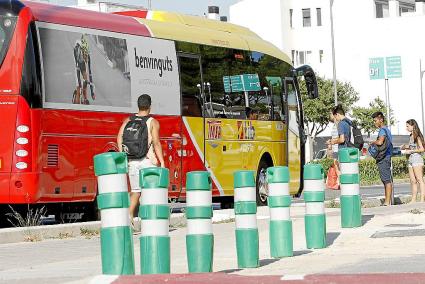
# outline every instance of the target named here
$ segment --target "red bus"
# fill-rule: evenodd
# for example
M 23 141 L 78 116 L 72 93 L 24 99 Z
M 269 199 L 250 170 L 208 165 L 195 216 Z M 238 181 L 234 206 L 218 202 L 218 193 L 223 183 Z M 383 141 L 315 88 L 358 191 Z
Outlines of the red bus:
M 0 112 L 2 123 L 0 130 L 0 205 L 54 204 L 53 208 L 66 212 L 63 206 L 71 205 L 95 213 L 96 181 L 93 170 L 93 156 L 100 153 L 117 150 L 116 135 L 123 120 L 131 113 L 136 112 L 136 100 L 141 93 L 149 93 L 153 99 L 153 113 L 161 125 L 160 136 L 167 167 L 170 171 L 169 197 L 175 199 L 184 198 L 185 173 L 195 170 L 210 170 L 213 180 L 213 197 L 232 196 L 233 192 L 229 182 L 233 169 L 251 169 L 257 172 L 260 203 L 264 203 L 268 193 L 260 191 L 265 185 L 260 183 L 265 167 L 276 165 L 292 165 L 294 175 L 293 194 L 302 189 L 301 175 L 304 151 L 302 102 L 299 97 L 297 76 L 305 76 L 312 97 L 318 94 L 313 70 L 307 66 L 296 70 L 291 66 L 289 57 L 248 30 L 237 26 L 191 17 L 186 20 L 192 24 L 139 19 L 124 15 L 100 13 L 27 1 L 0 1 Z M 251 81 L 251 88 L 225 85 L 237 79 Z M 142 18 L 147 15 L 147 11 L 134 14 Z

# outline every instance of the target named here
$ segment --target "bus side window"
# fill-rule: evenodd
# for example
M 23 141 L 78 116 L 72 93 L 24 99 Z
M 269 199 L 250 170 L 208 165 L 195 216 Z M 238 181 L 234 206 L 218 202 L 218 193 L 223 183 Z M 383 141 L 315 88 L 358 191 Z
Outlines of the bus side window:
M 211 118 L 229 118 L 228 114 L 229 100 L 229 93 L 225 93 L 223 78 L 227 76 L 229 71 L 229 50 L 225 48 L 209 46 L 202 46 L 202 65 L 205 93 L 205 116 Z
M 202 117 L 202 102 L 201 71 L 200 66 L 199 57 L 193 57 L 179 56 L 180 74 L 181 85 L 182 99 L 182 115 L 185 116 L 198 117 Z
M 41 79 L 38 61 L 39 60 L 38 49 L 36 48 L 37 44 L 36 40 L 37 38 L 34 23 L 28 28 L 28 34 L 25 52 L 25 56 L 22 71 L 22 77 L 21 84 L 20 93 L 27 101 L 29 105 L 33 108 L 39 108 L 42 106 L 41 85 Z
M 245 96 L 243 92 L 241 93 L 234 93 L 230 94 L 229 99 L 229 114 L 230 118 L 239 119 L 245 119 L 247 118 L 246 109 Z
M 256 92 L 248 92 L 249 103 L 249 107 L 252 109 L 253 117 L 257 119 L 258 120 L 266 121 L 271 119 L 270 113 L 271 114 L 270 110 L 271 108 L 270 96 L 268 93 L 267 95 L 265 91 L 260 91 Z

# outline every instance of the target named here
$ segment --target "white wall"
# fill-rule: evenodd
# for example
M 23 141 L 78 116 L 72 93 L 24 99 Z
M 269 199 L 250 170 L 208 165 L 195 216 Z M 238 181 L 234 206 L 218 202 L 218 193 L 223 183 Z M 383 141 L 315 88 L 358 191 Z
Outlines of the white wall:
M 360 94 L 359 105 L 366 106 L 374 98 L 378 96 L 385 100 L 384 80 L 369 80 L 369 58 L 376 57 L 401 56 L 403 79 L 389 79 L 391 106 L 394 110 L 395 117 L 400 123 L 391 129 L 396 134 L 405 134 L 405 120 L 415 118 L 421 126 L 422 111 L 420 101 L 419 58 L 425 58 L 425 38 L 420 33 L 425 24 L 425 16 L 411 13 L 398 17 L 375 19 L 375 0 L 358 0 L 354 1 L 340 0 L 335 0 L 333 8 L 336 58 L 337 79 L 350 82 Z M 328 78 L 332 78 L 332 66 L 329 0 L 269 0 L 265 1 L 245 0 L 230 7 L 230 21 L 247 27 L 273 43 L 291 56 L 291 50 L 313 50 L 312 59 L 310 64 L 319 74 Z M 312 27 L 302 27 L 302 8 L 310 8 L 312 13 Z M 322 27 L 316 27 L 316 8 L 322 8 Z M 293 18 L 294 28 L 289 28 L 289 8 L 294 10 Z M 318 50 L 324 50 L 323 64 L 318 62 L 319 58 Z M 423 65 L 425 70 L 425 61 Z

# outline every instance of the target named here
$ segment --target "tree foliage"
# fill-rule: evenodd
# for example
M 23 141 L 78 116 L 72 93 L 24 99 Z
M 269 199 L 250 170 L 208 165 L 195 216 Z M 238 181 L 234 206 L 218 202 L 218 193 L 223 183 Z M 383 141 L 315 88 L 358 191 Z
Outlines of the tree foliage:
M 363 131 L 365 133 L 370 137 L 371 133 L 375 132 L 377 130 L 374 124 L 372 117 L 373 113 L 380 111 L 387 117 L 387 109 L 386 105 L 384 101 L 377 96 L 373 101 L 370 102 L 368 107 L 353 107 L 353 116 L 357 121 L 359 126 Z M 390 124 L 394 126 L 395 122 L 393 115 L 393 112 L 390 108 Z
M 319 92 L 319 98 L 315 99 L 309 99 L 307 94 L 306 85 L 302 82 L 300 85 L 300 90 L 302 96 L 305 120 L 308 124 L 309 135 L 314 139 L 319 134 L 325 130 L 329 123 L 329 114 L 334 106 L 334 97 L 333 80 L 323 78 L 318 76 L 317 80 Z M 343 105 L 345 111 L 350 111 L 354 103 L 358 102 L 359 95 L 351 85 L 350 83 L 346 82 L 337 81 L 337 87 L 338 103 Z

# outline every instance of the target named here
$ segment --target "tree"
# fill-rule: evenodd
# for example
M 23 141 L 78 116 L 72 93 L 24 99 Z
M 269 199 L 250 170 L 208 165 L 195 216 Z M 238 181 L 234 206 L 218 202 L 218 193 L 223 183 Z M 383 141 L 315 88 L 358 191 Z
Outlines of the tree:
M 363 131 L 365 133 L 370 137 L 371 133 L 377 130 L 374 124 L 372 117 L 373 113 L 380 111 L 387 117 L 387 109 L 386 105 L 383 100 L 377 97 L 372 101 L 370 102 L 368 107 L 353 107 L 353 116 L 357 121 L 359 126 Z M 390 125 L 394 125 L 395 121 L 393 116 L 393 112 L 390 108 Z
M 308 124 L 308 129 L 309 135 L 313 141 L 317 136 L 325 130 L 329 123 L 329 114 L 334 106 L 334 96 L 333 81 L 319 76 L 318 75 L 317 80 L 319 92 L 319 98 L 313 99 L 308 98 L 306 87 L 304 83 L 299 84 L 302 97 L 304 114 L 305 120 Z M 338 103 L 343 105 L 345 111 L 349 111 L 352 105 L 358 101 L 359 95 L 351 85 L 350 83 L 346 82 L 337 81 L 337 87 Z

